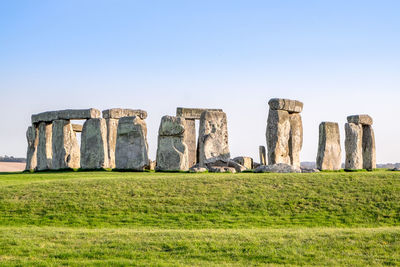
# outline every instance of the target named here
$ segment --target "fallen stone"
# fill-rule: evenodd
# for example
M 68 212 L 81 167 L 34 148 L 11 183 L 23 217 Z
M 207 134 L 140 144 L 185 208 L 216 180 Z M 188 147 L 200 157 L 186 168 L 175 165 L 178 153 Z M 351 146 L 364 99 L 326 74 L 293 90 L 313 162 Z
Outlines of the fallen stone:
M 274 110 L 270 109 L 269 112 L 267 125 L 266 138 L 268 150 L 268 160 L 269 164 L 273 165 L 278 163 L 291 164 L 289 153 L 290 122 L 289 117 L 289 112 L 282 110 Z
M 301 168 L 301 173 L 317 173 L 321 171 L 319 169 L 309 168 Z
M 253 162 L 253 169 L 255 169 L 262 165 L 263 164 L 261 164 L 257 162 Z
M 360 124 L 365 125 L 372 125 L 373 123 L 373 119 L 369 115 L 365 115 L 366 114 L 362 115 L 356 115 L 348 116 L 347 119 L 348 123 Z
M 220 109 L 210 109 L 192 108 L 186 108 L 178 107 L 176 112 L 176 116 L 178 117 L 182 117 L 186 119 L 191 119 L 193 120 L 200 119 L 201 115 L 204 111 L 217 111 L 221 112 L 224 110 Z
M 200 173 L 207 172 L 208 170 L 207 168 L 201 167 L 196 167 L 194 166 L 190 168 L 189 171 L 189 172 L 196 173 Z
M 81 148 L 80 165 L 82 169 L 102 169 L 109 168 L 109 163 L 107 141 L 107 131 L 106 120 L 102 118 L 88 119 L 84 124 L 81 136 Z
M 38 135 L 38 128 L 34 126 L 29 126 L 27 130 L 26 135 L 28 145 L 27 152 L 27 157 L 26 166 L 25 170 L 31 171 L 35 169 L 37 165 L 37 155 Z
M 374 131 L 371 125 L 364 125 L 363 128 L 362 142 L 363 160 L 363 167 L 364 169 L 371 170 L 376 169 L 376 155 L 375 140 Z
M 215 167 L 230 167 L 234 168 L 236 172 L 242 172 L 246 170 L 247 170 L 247 168 L 240 164 L 232 160 L 215 160 L 217 161 L 207 163 L 207 164 L 204 165 L 209 169 Z
M 253 159 L 250 157 L 246 157 L 240 156 L 242 157 L 237 157 L 233 159 L 233 161 L 243 166 L 247 169 L 253 169 Z
M 295 100 L 284 99 L 276 98 L 272 98 L 274 99 L 270 99 L 268 103 L 270 107 L 270 109 L 275 110 L 284 110 L 289 112 L 290 113 L 301 113 L 303 109 L 303 103 L 299 101 Z
M 254 172 L 257 173 L 301 173 L 301 169 L 291 165 L 282 163 L 277 163 L 279 164 L 267 165 L 262 165 L 255 169 Z
M 341 154 L 340 135 L 339 127 L 338 123 L 332 122 L 322 122 L 319 127 L 319 139 L 318 152 L 316 162 L 318 170 L 340 170 L 342 162 Z
M 52 169 L 57 170 L 61 169 L 78 168 L 80 167 L 80 150 L 76 135 L 72 128 L 72 124 L 67 120 L 53 120 L 52 135 L 52 150 L 53 154 L 52 161 Z
M 231 167 L 223 166 L 213 166 L 209 168 L 208 167 L 208 171 L 214 173 L 236 173 L 236 172 L 235 168 Z
M 126 170 L 130 170 L 143 171 L 149 163 L 148 151 L 147 134 L 147 127 L 145 121 L 140 119 L 140 117 L 136 116 L 130 117 L 124 117 L 119 119 L 115 155 L 115 161 L 117 169 Z
M 116 167 L 115 162 L 115 152 L 117 136 L 118 123 L 118 119 L 106 119 L 107 131 L 107 146 L 108 150 L 107 155 L 108 155 L 109 167 L 113 169 L 114 168 Z
M 200 121 L 199 138 L 198 146 L 199 148 L 199 162 L 202 166 L 207 163 L 213 162 L 217 160 L 230 160 L 230 154 L 228 140 L 227 118 L 225 113 L 220 111 L 204 111 L 201 115 Z
M 260 165 L 267 165 L 266 156 L 266 151 L 265 146 L 259 146 L 259 153 L 260 161 Z
M 186 171 L 189 169 L 188 154 L 188 148 L 184 141 L 185 123 L 185 119 L 180 117 L 164 116 L 161 120 L 159 131 L 157 152 L 157 156 L 156 160 L 157 162 L 156 171 Z
M 292 113 L 294 114 L 289 114 L 290 128 L 289 147 L 289 154 L 291 166 L 292 165 L 296 167 L 300 167 L 300 154 L 303 144 L 303 132 L 302 119 L 300 114 L 298 113 Z
M 345 165 L 345 169 L 352 170 L 362 169 L 363 167 L 362 139 L 363 131 L 361 124 L 347 123 L 345 125 L 345 131 L 346 135 L 345 142 L 346 158 Z
M 45 170 L 51 169 L 52 163 L 52 123 L 40 122 L 38 125 L 38 131 L 39 137 L 37 149 L 37 165 L 36 169 L 40 171 Z
M 133 116 L 137 116 L 142 120 L 147 118 L 147 116 L 148 116 L 146 111 L 138 109 L 128 109 L 116 108 L 112 108 L 114 109 L 109 109 L 102 111 L 103 118 L 106 119 L 119 119 L 123 117 Z

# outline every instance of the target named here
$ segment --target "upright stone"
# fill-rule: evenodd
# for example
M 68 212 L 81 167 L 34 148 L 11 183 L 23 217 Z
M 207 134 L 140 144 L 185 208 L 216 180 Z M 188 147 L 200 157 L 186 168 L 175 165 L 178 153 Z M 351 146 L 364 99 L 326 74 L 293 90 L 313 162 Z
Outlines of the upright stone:
M 109 168 L 109 163 L 107 141 L 107 131 L 106 120 L 102 118 L 97 118 L 95 119 L 90 119 L 85 122 L 83 126 L 81 137 L 81 149 L 80 164 L 82 169 L 100 169 Z
M 140 171 L 144 170 L 149 163 L 148 153 L 147 134 L 147 129 L 145 121 L 140 119 L 138 116 L 134 116 L 130 117 L 124 117 L 119 120 L 118 126 L 116 147 L 115 156 L 116 169 L 135 170 Z
M 319 127 L 319 141 L 317 159 L 317 168 L 320 170 L 341 170 L 341 153 L 340 136 L 339 127 L 338 123 L 330 122 L 322 122 Z
M 260 162 L 261 165 L 267 165 L 266 156 L 266 151 L 265 146 L 259 146 L 259 150 Z
M 51 169 L 52 161 L 52 124 L 50 123 L 44 122 L 40 122 L 38 126 L 38 133 L 39 135 L 37 151 L 37 167 L 36 169 L 40 171 L 45 170 Z
M 52 134 L 52 150 L 53 154 L 52 165 L 52 169 L 57 170 L 61 169 L 76 168 L 80 168 L 80 150 L 76 135 L 72 128 L 72 124 L 67 120 L 55 120 L 53 123 Z
M 369 170 L 377 169 L 376 168 L 376 155 L 375 140 L 374 131 L 371 125 L 363 125 L 363 140 L 362 144 L 363 156 L 363 168 Z
M 207 163 L 213 162 L 219 160 L 230 160 L 230 154 L 228 140 L 227 119 L 225 113 L 220 111 L 204 111 L 201 115 L 200 119 L 199 140 L 198 144 L 199 148 L 199 162 L 201 166 Z
M 28 145 L 27 152 L 26 170 L 34 170 L 37 166 L 37 156 L 38 136 L 38 130 L 39 129 L 34 126 L 29 126 L 27 130 L 26 135 Z
M 107 131 L 107 142 L 108 152 L 107 152 L 109 164 L 110 168 L 115 168 L 115 152 L 117 136 L 118 123 L 118 119 L 106 119 Z
M 290 124 L 289 113 L 284 110 L 276 110 L 270 109 L 269 112 L 268 118 L 266 135 L 268 151 L 268 164 L 279 164 L 277 163 L 291 164 L 289 152 L 289 146 L 290 128 L 291 130 Z
M 293 114 L 289 114 L 290 128 L 289 147 L 290 164 L 295 167 L 300 167 L 300 153 L 302 148 L 303 142 L 303 132 L 302 119 L 300 114 L 298 113 L 291 113 Z
M 185 125 L 184 138 L 184 142 L 187 146 L 188 150 L 188 161 L 189 167 L 190 167 L 194 166 L 197 162 L 197 146 L 196 131 L 195 120 L 193 119 L 185 119 L 184 123 Z
M 345 125 L 345 135 L 346 133 L 345 144 L 346 156 L 345 169 L 353 170 L 362 169 L 363 167 L 363 157 L 362 140 L 363 130 L 361 124 L 347 123 Z
M 162 118 L 159 130 L 157 153 L 156 164 L 156 170 L 165 171 L 174 171 L 181 170 L 185 171 L 189 169 L 189 164 L 188 159 L 189 153 L 188 146 L 184 143 L 185 137 L 185 119 L 180 117 L 164 116 Z

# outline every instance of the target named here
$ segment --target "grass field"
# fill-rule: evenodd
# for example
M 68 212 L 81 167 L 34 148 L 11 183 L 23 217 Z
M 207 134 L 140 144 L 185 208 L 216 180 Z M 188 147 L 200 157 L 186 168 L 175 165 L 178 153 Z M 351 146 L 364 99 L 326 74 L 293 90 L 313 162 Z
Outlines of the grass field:
M 386 171 L 375 172 L 292 174 L 220 174 L 93 172 L 72 172 L 8 174 L 0 174 L 0 265 L 134 265 L 208 266 L 219 265 L 255 265 L 396 266 L 400 265 L 400 174 Z

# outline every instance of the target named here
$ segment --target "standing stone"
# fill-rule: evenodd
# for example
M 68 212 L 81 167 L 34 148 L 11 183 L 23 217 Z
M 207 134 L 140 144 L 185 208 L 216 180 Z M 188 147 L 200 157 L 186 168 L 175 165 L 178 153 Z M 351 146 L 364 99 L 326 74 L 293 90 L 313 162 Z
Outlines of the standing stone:
M 200 120 L 199 139 L 198 143 L 199 151 L 199 162 L 202 167 L 204 164 L 212 162 L 219 160 L 230 160 L 230 154 L 228 140 L 227 119 L 225 113 L 220 111 L 204 111 L 201 115 Z
M 295 167 L 300 167 L 300 152 L 302 148 L 303 142 L 303 132 L 302 119 L 300 114 L 298 113 L 292 113 L 294 114 L 289 114 L 290 128 L 289 147 L 290 164 Z
M 272 165 L 280 163 L 289 164 L 291 163 L 289 152 L 289 148 L 290 126 L 289 113 L 284 110 L 276 110 L 270 109 L 269 112 L 268 118 L 266 135 L 268 151 L 268 163 Z
M 52 167 L 55 170 L 73 168 L 80 168 L 80 150 L 76 135 L 72 128 L 72 124 L 67 120 L 55 120 L 53 123 L 52 134 L 52 150 L 53 154 Z
M 108 149 L 107 156 L 108 154 L 109 167 L 111 168 L 115 168 L 115 152 L 117 136 L 118 123 L 118 119 L 106 119 L 107 131 L 107 145 Z
M 51 169 L 52 161 L 52 123 L 40 122 L 38 126 L 38 133 L 39 135 L 37 151 L 37 167 L 36 169 L 40 171 L 42 170 L 46 170 Z
M 369 170 L 376 169 L 376 155 L 375 140 L 374 131 L 371 125 L 363 125 L 363 140 L 362 145 L 363 149 L 363 168 Z
M 81 149 L 80 164 L 82 169 L 100 169 L 109 168 L 109 163 L 107 141 L 107 131 L 106 120 L 102 118 L 97 118 L 95 119 L 90 119 L 85 122 L 83 126 L 81 137 Z
M 180 117 L 164 116 L 162 118 L 159 130 L 157 153 L 156 163 L 157 162 L 156 170 L 167 171 L 175 171 L 180 170 L 187 171 L 189 168 L 189 164 L 188 159 L 189 153 L 188 146 L 184 143 L 185 137 L 185 119 Z
M 338 123 L 330 122 L 322 122 L 319 127 L 319 140 L 317 160 L 317 168 L 320 170 L 341 170 L 341 153 L 340 136 L 339 127 Z
M 363 161 L 362 140 L 363 130 L 361 124 L 347 123 L 345 125 L 345 132 L 346 136 L 345 143 L 346 156 L 345 169 L 353 170 L 362 169 L 363 167 Z
M 124 117 L 119 120 L 117 134 L 117 138 L 115 156 L 116 169 L 135 170 L 142 171 L 149 163 L 148 153 L 147 134 L 147 129 L 145 121 L 140 119 L 138 116 L 134 116 L 130 117 Z
M 36 168 L 37 164 L 37 156 L 38 136 L 38 130 L 39 129 L 34 126 L 29 126 L 27 130 L 26 135 L 28 145 L 27 152 L 26 170 L 33 170 Z
M 184 143 L 187 145 L 188 151 L 188 161 L 189 167 L 190 167 L 194 166 L 197 162 L 197 146 L 196 131 L 195 120 L 193 119 L 185 119 Z
M 260 161 L 260 165 L 267 165 L 266 158 L 266 151 L 265 146 L 259 146 L 259 153 Z

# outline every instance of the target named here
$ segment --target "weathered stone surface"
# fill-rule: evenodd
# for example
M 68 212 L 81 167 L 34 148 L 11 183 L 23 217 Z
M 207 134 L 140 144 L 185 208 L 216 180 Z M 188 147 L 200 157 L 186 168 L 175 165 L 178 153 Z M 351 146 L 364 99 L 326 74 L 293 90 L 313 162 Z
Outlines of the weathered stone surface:
M 100 111 L 96 109 L 90 108 L 92 109 L 71 109 L 55 111 L 49 111 L 37 114 L 32 115 L 32 123 L 47 122 L 51 122 L 55 120 L 82 120 L 94 118 L 99 118 L 100 116 Z
M 268 103 L 270 107 L 270 109 L 275 110 L 284 110 L 289 112 L 290 113 L 298 113 L 302 112 L 303 108 L 303 103 L 299 101 L 295 100 L 284 99 L 276 98 L 272 98 L 274 99 L 270 99 Z
M 228 140 L 227 118 L 225 113 L 220 111 L 204 111 L 201 115 L 200 121 L 199 138 L 198 147 L 199 145 L 199 162 L 202 166 L 207 163 L 213 162 L 217 160 L 230 160 L 230 154 Z
M 78 132 L 78 133 L 82 132 L 83 126 L 84 125 L 76 124 L 72 124 L 72 127 L 74 132 Z
M 322 122 L 319 127 L 319 139 L 318 152 L 316 162 L 318 170 L 340 170 L 342 161 L 341 156 L 340 133 L 338 123 L 332 122 Z
M 242 157 L 237 157 L 233 159 L 233 161 L 243 166 L 247 169 L 253 169 L 253 159 L 250 157 L 246 157 L 240 156 Z
M 366 114 L 362 115 L 356 115 L 348 116 L 347 119 L 348 123 L 360 124 L 365 125 L 372 125 L 373 123 L 373 119 L 369 115 L 365 115 Z
M 156 159 L 157 163 L 156 170 L 161 171 L 174 171 L 181 170 L 185 171 L 189 169 L 188 154 L 188 148 L 184 141 L 185 123 L 185 119 L 180 117 L 165 116 L 162 117 L 159 129 L 158 145 L 157 150 L 157 157 Z
M 362 144 L 363 148 L 363 168 L 369 170 L 376 169 L 376 155 L 375 140 L 374 131 L 371 125 L 364 125 L 363 128 L 363 140 Z
M 106 120 L 102 118 L 88 119 L 84 124 L 81 136 L 81 148 L 80 165 L 82 169 L 102 169 L 109 168 L 108 148 L 107 143 L 107 131 Z
M 27 154 L 26 170 L 33 170 L 36 168 L 37 164 L 37 156 L 38 136 L 38 128 L 34 126 L 29 126 L 26 133 L 27 143 L 28 143 Z
M 346 158 L 345 165 L 345 169 L 352 169 L 354 170 L 363 168 L 363 161 L 362 144 L 362 140 L 363 130 L 361 124 L 347 123 L 345 125 L 345 131 L 346 135 L 345 142 Z
M 202 167 L 192 166 L 189 170 L 189 172 L 198 173 L 206 172 L 209 170 L 206 168 Z
M 289 152 L 290 123 L 289 116 L 289 112 L 282 110 L 274 110 L 270 109 L 269 112 L 268 118 L 266 135 L 268 151 L 268 163 L 272 165 L 278 163 L 291 164 Z
M 259 153 L 260 161 L 260 165 L 267 165 L 266 155 L 266 151 L 265 146 L 259 146 Z
M 52 169 L 56 170 L 61 169 L 76 168 L 80 168 L 80 150 L 76 135 L 72 128 L 72 124 L 67 120 L 53 120 L 52 137 L 52 150 L 53 154 L 52 163 Z
M 231 167 L 223 166 L 213 166 L 209 168 L 208 167 L 208 171 L 214 173 L 236 173 L 236 172 L 235 168 Z
M 40 171 L 42 170 L 46 170 L 51 169 L 52 161 L 52 123 L 40 122 L 38 126 L 38 131 L 39 137 L 37 149 L 37 165 L 36 169 Z
M 119 119 L 118 126 L 116 147 L 115 154 L 116 169 L 132 170 L 143 171 L 149 162 L 148 152 L 147 133 L 147 127 L 145 121 L 140 119 L 140 117 L 136 116 L 130 117 L 124 117 Z
M 253 162 L 253 169 L 255 169 L 262 165 L 263 164 L 261 164 L 257 162 Z
M 297 167 L 287 164 L 281 163 L 277 163 L 279 164 L 267 165 L 262 165 L 255 169 L 254 172 L 259 173 L 263 173 L 267 172 L 274 173 L 301 173 L 301 169 Z
M 301 173 L 317 173 L 321 171 L 319 169 L 309 168 L 301 168 Z
M 220 109 L 210 109 L 192 108 L 186 108 L 178 107 L 176 112 L 176 116 L 179 117 L 183 117 L 186 119 L 191 119 L 195 120 L 196 119 L 200 119 L 201 115 L 204 111 L 218 111 L 222 112 L 224 110 Z
M 188 161 L 189 167 L 194 166 L 197 162 L 197 144 L 196 131 L 195 120 L 193 119 L 185 119 L 185 120 L 184 143 L 187 145 L 188 149 Z
M 236 172 L 242 172 L 246 170 L 247 170 L 247 168 L 240 164 L 232 160 L 225 160 L 221 159 L 223 160 L 218 160 L 205 164 L 205 165 L 209 170 L 215 167 L 229 167 L 234 168 Z
M 300 167 L 300 154 L 303 144 L 303 128 L 301 115 L 298 113 L 292 113 L 294 114 L 289 114 L 290 127 L 289 148 L 289 154 L 291 166 L 292 165 L 296 167 Z
M 102 114 L 104 119 L 119 119 L 123 117 L 132 116 L 137 116 L 142 120 L 147 118 L 147 112 L 143 110 L 137 109 L 129 109 L 115 108 L 111 108 L 113 109 L 109 109 L 102 111 Z
M 117 136 L 118 123 L 118 119 L 106 119 L 107 131 L 107 144 L 108 152 L 107 152 L 109 164 L 109 168 L 114 168 L 116 167 L 115 162 L 115 152 Z

